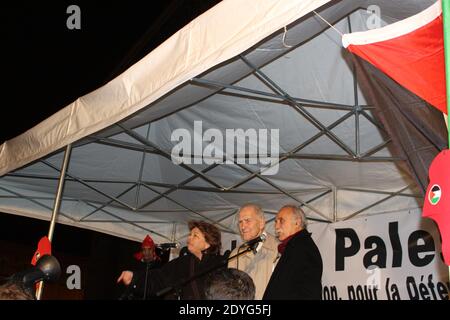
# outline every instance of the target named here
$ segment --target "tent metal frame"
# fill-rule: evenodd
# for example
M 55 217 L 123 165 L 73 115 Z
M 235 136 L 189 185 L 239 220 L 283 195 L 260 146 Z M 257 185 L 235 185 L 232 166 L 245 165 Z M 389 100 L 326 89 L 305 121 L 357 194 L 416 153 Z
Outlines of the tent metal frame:
M 143 125 L 148 125 L 146 138 L 123 124 L 126 120 L 116 124 L 119 130 L 118 134 L 124 133 L 141 144 L 118 140 L 111 136 L 105 138 L 97 133 L 84 138 L 74 146 L 75 150 L 80 145 L 94 143 L 142 153 L 137 181 L 131 180 L 97 179 L 78 177 L 57 167 L 47 160 L 55 153 L 37 161 L 59 172 L 59 177 L 43 175 L 21 173 L 20 169 L 15 172 L 7 174 L 6 177 L 21 177 L 33 179 L 62 180 L 78 183 L 109 200 L 104 201 L 64 198 L 65 201 L 80 201 L 94 209 L 80 219 L 73 219 L 70 215 L 59 210 L 59 205 L 54 207 L 63 216 L 73 222 L 128 223 L 145 231 L 156 234 L 170 241 L 176 241 L 174 233 L 170 238 L 139 224 L 144 223 L 173 224 L 176 231 L 176 221 L 152 221 L 126 220 L 107 210 L 107 207 L 126 209 L 138 213 L 153 212 L 148 207 L 163 198 L 183 209 L 166 211 L 168 212 L 188 212 L 216 224 L 222 231 L 236 234 L 235 230 L 222 223 L 237 212 L 237 208 L 229 208 L 234 214 L 227 214 L 219 220 L 210 219 L 200 210 L 187 206 L 169 196 L 173 192 L 183 190 L 213 193 L 268 194 L 281 194 L 312 211 L 321 218 L 308 215 L 309 220 L 329 223 L 339 221 L 337 195 L 339 191 L 351 191 L 387 195 L 383 198 L 341 219 L 347 220 L 356 216 L 381 203 L 398 196 L 420 198 L 422 195 L 405 193 L 405 191 L 413 186 L 409 185 L 393 192 L 389 191 L 328 186 L 298 190 L 287 190 L 279 186 L 268 178 L 261 174 L 271 166 L 254 171 L 236 161 L 236 157 L 229 160 L 248 174 L 239 181 L 228 187 L 222 186 L 206 174 L 221 164 L 213 164 L 199 171 L 185 164 L 178 165 L 193 175 L 176 184 L 143 180 L 143 170 L 147 154 L 154 154 L 171 160 L 170 152 L 161 148 L 149 139 L 151 124 L 172 115 L 169 114 Z M 288 160 L 296 161 L 301 159 L 363 162 L 392 162 L 405 161 L 401 158 L 373 155 L 393 142 L 389 138 L 361 154 L 360 117 L 362 116 L 381 131 L 383 138 L 387 135 L 382 125 L 368 113 L 374 108 L 369 105 L 359 105 L 357 75 L 353 67 L 353 83 L 354 105 L 349 105 L 319 101 L 291 96 L 258 67 L 242 54 L 236 57 L 251 69 L 248 75 L 252 74 L 272 91 L 267 92 L 240 86 L 236 84 L 239 80 L 229 84 L 197 77 L 190 80 L 189 85 L 216 89 L 215 94 L 261 101 L 267 101 L 289 106 L 316 128 L 318 132 L 289 151 L 279 155 L 276 165 Z M 303 154 L 298 152 L 325 136 L 346 153 L 344 154 Z M 332 130 L 353 116 L 355 128 L 354 141 L 354 150 L 337 136 Z M 326 125 L 309 112 L 308 108 L 330 109 L 347 112 L 331 124 Z M 331 218 L 310 204 L 315 201 L 332 193 L 333 209 Z M 0 196 L 0 198 L 23 198 L 47 209 L 53 209 L 38 200 L 50 200 L 54 198 L 32 197 L 20 194 L 5 187 L 0 187 L 2 191 L 10 192 L 12 196 Z M 91 183 L 113 183 L 130 185 L 116 195 L 110 195 Z M 270 187 L 272 191 L 252 189 L 238 188 L 256 177 Z M 140 205 L 139 206 L 142 187 L 158 195 Z M 99 211 L 113 218 L 113 220 L 87 219 Z M 135 195 L 133 204 L 127 203 L 120 198 L 134 189 Z M 210 186 L 206 187 L 186 185 L 197 179 L 205 181 Z M 312 198 L 305 200 L 297 196 L 303 193 L 317 193 Z M 58 190 L 55 201 L 60 203 L 62 196 Z M 291 51 L 287 50 L 274 59 L 278 59 Z M 346 17 L 351 32 L 350 16 Z M 54 212 L 51 221 L 56 221 Z M 199 101 L 207 101 L 209 96 Z M 155 188 L 165 188 L 162 192 Z M 245 154 L 246 159 L 253 155 Z M 155 210 L 155 212 L 166 212 L 163 210 Z M 197 105 L 198 101 L 189 106 Z M 292 50 L 300 45 L 298 43 Z

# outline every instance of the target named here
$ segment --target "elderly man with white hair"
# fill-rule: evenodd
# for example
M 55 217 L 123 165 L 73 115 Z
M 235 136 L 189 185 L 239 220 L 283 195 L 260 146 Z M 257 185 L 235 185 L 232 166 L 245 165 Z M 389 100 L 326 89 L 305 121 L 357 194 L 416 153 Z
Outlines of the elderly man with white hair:
M 228 268 L 235 268 L 248 273 L 254 282 L 256 291 L 255 296 L 255 300 L 261 300 L 274 268 L 274 262 L 277 256 L 277 251 L 278 241 L 271 235 L 265 232 L 265 220 L 264 213 L 260 206 L 253 204 L 246 204 L 240 208 L 238 215 L 239 227 L 241 238 L 245 243 L 264 235 L 265 240 L 258 243 L 253 251 L 249 251 L 236 257 L 228 262 Z M 230 256 L 233 256 L 247 248 L 245 247 L 239 247 L 234 249 Z
M 320 300 L 322 295 L 322 289 L 321 280 L 323 268 L 322 258 L 319 251 L 310 234 L 307 230 L 307 221 L 304 212 L 298 207 L 294 205 L 286 205 L 279 210 L 275 220 L 275 231 L 278 238 L 281 242 L 278 246 L 279 257 L 272 275 L 263 297 L 264 300 Z

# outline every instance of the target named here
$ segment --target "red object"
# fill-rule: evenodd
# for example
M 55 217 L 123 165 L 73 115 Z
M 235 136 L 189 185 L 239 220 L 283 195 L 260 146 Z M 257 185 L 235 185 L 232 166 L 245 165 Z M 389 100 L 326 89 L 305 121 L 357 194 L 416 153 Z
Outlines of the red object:
M 51 255 L 51 243 L 48 238 L 49 237 L 45 236 L 41 238 L 38 244 L 38 247 L 32 258 L 31 263 L 34 267 L 35 266 L 40 257 L 44 256 L 45 255 Z
M 437 1 L 434 5 L 414 16 L 382 28 L 343 35 L 343 43 L 348 50 L 369 62 L 389 76 L 394 80 L 444 113 L 447 113 L 446 100 L 445 62 L 444 53 L 443 30 L 441 2 Z
M 293 237 L 297 235 L 300 231 L 297 232 L 289 236 L 285 239 L 281 241 L 278 245 L 278 252 L 281 254 L 283 254 L 288 243 Z
M 429 174 L 430 182 L 426 194 L 422 213 L 423 217 L 428 217 L 433 219 L 437 223 L 441 236 L 443 257 L 446 264 L 450 266 L 450 152 L 448 149 L 440 152 L 433 161 L 429 170 Z
M 153 239 L 148 235 L 147 235 L 143 241 L 141 245 L 141 248 L 154 248 L 155 246 Z
M 141 245 L 141 249 L 148 248 L 155 248 L 155 244 L 152 238 L 148 235 L 144 238 L 144 239 Z M 134 254 L 134 258 L 139 261 L 140 261 L 143 259 L 143 255 L 142 251 L 141 251 Z M 159 258 L 155 253 L 155 259 L 159 259 Z
M 142 252 L 138 252 L 133 255 L 136 260 L 141 261 L 143 259 L 143 255 Z

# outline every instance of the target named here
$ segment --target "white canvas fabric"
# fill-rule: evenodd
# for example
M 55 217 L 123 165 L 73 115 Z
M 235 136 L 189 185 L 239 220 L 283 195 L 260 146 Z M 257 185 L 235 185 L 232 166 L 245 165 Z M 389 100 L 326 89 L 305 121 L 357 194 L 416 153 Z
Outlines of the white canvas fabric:
M 288 203 L 302 205 L 312 223 L 331 223 L 357 217 L 387 213 L 403 214 L 422 206 L 420 196 L 402 161 L 391 156 L 389 138 L 371 114 L 371 109 L 360 90 L 341 44 L 341 33 L 368 30 L 374 17 L 366 8 L 370 5 L 379 6 L 381 27 L 417 13 L 435 1 L 393 1 L 261 0 L 225 0 L 193 21 L 113 81 L 74 102 L 29 131 L 0 146 L 0 211 L 45 220 L 50 219 L 65 146 L 69 144 L 73 146 L 58 222 L 138 241 L 149 232 L 156 242 L 185 241 L 187 233 L 186 222 L 191 219 L 204 219 L 216 223 L 223 232 L 226 250 L 230 240 L 238 239 L 235 214 L 242 203 L 253 202 L 260 204 L 267 214 L 269 232 L 273 232 L 273 216 L 281 206 Z M 279 150 L 282 160 L 276 175 L 255 175 L 262 167 L 255 164 L 210 166 L 204 163 L 181 166 L 171 162 L 170 154 L 176 143 L 170 139 L 175 129 L 185 129 L 194 137 L 195 121 L 202 121 L 203 133 L 208 129 L 217 129 L 225 135 L 227 129 L 279 130 Z M 314 11 L 336 28 L 330 28 Z

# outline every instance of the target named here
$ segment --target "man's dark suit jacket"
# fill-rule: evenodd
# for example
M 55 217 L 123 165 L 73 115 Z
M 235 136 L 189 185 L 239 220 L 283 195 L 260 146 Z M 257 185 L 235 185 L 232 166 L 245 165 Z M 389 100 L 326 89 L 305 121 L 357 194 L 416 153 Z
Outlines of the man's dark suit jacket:
M 310 234 L 307 230 L 302 230 L 291 239 L 290 239 L 274 270 L 264 294 L 263 300 L 309 300 L 313 299 L 320 300 L 322 295 L 322 289 L 321 280 L 323 268 L 322 258 L 319 251 Z

